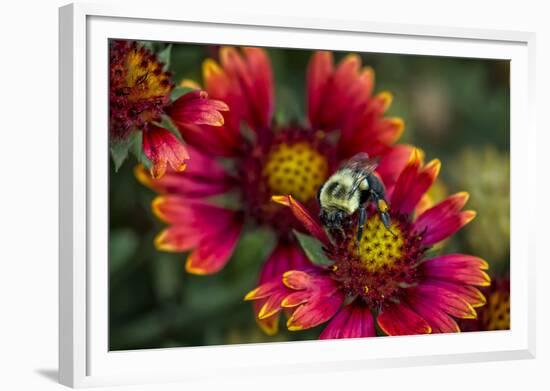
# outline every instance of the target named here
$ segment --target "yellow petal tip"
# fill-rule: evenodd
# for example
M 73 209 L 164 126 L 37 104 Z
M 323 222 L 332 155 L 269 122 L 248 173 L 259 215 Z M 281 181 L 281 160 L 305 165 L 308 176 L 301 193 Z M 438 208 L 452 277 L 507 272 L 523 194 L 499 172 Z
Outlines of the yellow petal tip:
M 185 265 L 185 269 L 188 273 L 198 275 L 204 275 L 208 274 L 208 271 L 206 270 L 192 265 L 191 259 L 188 259 Z
M 167 252 L 177 252 L 177 251 L 176 247 L 165 241 L 166 233 L 166 231 L 161 231 L 154 239 L 154 245 L 157 250 Z
M 190 88 L 196 90 L 200 90 L 201 88 L 201 87 L 198 83 L 193 80 L 189 79 L 183 79 L 179 84 L 180 87 L 186 88 Z
M 253 300 L 255 299 L 255 295 L 256 295 L 259 289 L 260 288 L 256 288 L 246 294 L 244 297 L 244 301 L 248 301 Z
M 139 164 L 134 167 L 134 175 L 139 182 L 146 186 L 150 187 L 152 182 L 147 170 L 146 169 L 142 164 Z
M 441 168 L 441 161 L 438 159 L 432 159 L 434 160 L 430 161 L 426 167 L 427 170 L 429 170 L 433 171 L 433 176 L 436 177 L 439 175 Z
M 381 92 L 377 95 L 378 97 L 381 101 L 383 106 L 383 110 L 385 111 L 390 107 L 393 100 L 393 95 L 391 92 L 387 91 L 382 91 L 384 92 Z
M 269 322 L 264 321 L 266 320 L 261 321 L 257 319 L 256 321 L 261 330 L 267 335 L 269 336 L 273 336 L 277 334 L 278 332 L 279 317 L 277 316 Z
M 473 220 L 477 215 L 477 212 L 473 210 L 468 210 L 463 212 L 464 224 L 466 224 Z
M 155 216 L 162 221 L 165 221 L 164 216 L 160 209 L 161 205 L 166 201 L 166 197 L 162 195 L 159 195 L 152 200 L 151 207 L 152 211 Z
M 208 58 L 203 63 L 202 69 L 203 75 L 204 80 L 207 80 L 211 77 L 215 75 L 220 74 L 223 72 L 222 68 L 219 66 L 217 62 L 212 59 Z
M 290 203 L 289 202 L 291 196 L 283 195 L 274 195 L 271 197 L 272 201 L 282 205 L 289 206 Z

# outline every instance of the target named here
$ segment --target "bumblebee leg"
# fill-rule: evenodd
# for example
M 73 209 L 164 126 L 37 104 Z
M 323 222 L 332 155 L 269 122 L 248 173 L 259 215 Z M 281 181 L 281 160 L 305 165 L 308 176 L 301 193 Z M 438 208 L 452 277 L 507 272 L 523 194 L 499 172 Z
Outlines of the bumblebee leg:
M 381 218 L 384 225 L 387 230 L 395 236 L 395 235 L 391 230 L 391 220 L 389 214 L 386 212 L 381 212 Z
M 394 236 L 396 236 L 391 230 L 391 220 L 390 216 L 388 212 L 389 209 L 387 203 L 384 198 L 379 195 L 375 195 L 376 205 L 383 223 L 386 229 Z
M 357 234 L 356 239 L 358 252 L 360 252 L 360 244 L 362 236 L 363 236 L 364 226 L 367 219 L 367 212 L 365 207 L 361 206 L 359 209 L 359 216 Z

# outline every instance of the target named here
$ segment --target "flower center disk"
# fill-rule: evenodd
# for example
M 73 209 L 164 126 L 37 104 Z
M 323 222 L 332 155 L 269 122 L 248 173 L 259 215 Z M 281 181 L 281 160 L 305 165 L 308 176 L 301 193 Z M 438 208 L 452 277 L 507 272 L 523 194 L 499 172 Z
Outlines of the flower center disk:
M 129 52 L 126 62 L 127 69 L 126 80 L 126 84 L 130 90 L 129 101 L 138 101 L 142 99 L 149 99 L 155 97 L 161 97 L 169 94 L 172 88 L 168 74 L 163 71 L 162 66 L 153 55 L 145 51 L 135 48 Z
M 391 215 L 392 224 L 389 231 L 384 225 L 378 213 L 371 205 L 368 209 L 368 219 L 364 227 L 364 231 L 358 246 L 356 241 L 357 225 L 357 216 L 350 228 L 346 228 L 344 237 L 336 243 L 336 247 L 331 257 L 337 262 L 332 266 L 333 278 L 338 281 L 344 292 L 351 297 L 361 297 L 368 305 L 377 306 L 388 300 L 399 300 L 404 289 L 417 283 L 418 279 L 416 266 L 425 251 L 421 244 L 420 236 L 413 228 L 412 224 L 406 216 Z
M 363 235 L 359 244 L 359 258 L 367 271 L 371 272 L 375 272 L 387 267 L 393 267 L 396 261 L 400 259 L 405 255 L 404 250 L 404 246 L 405 240 L 398 224 L 393 224 L 391 228 L 391 232 L 386 228 L 378 215 L 374 215 L 365 224 Z M 354 242 L 350 242 L 350 251 L 357 251 L 357 244 Z
M 486 330 L 507 330 L 510 326 L 510 295 L 503 292 L 496 291 L 489 296 L 487 306 L 484 312 L 483 311 L 482 321 L 486 326 Z
M 325 157 L 307 142 L 299 142 L 292 144 L 282 143 L 277 145 L 272 148 L 267 157 L 266 163 L 263 168 L 262 175 L 267 184 L 270 192 L 274 195 L 285 195 L 290 194 L 300 201 L 305 203 L 316 196 L 318 190 L 328 176 L 328 163 Z
M 112 45 L 110 56 L 111 66 L 110 77 L 110 127 L 111 135 L 117 139 L 125 139 L 132 130 L 144 130 L 148 123 L 160 120 L 165 107 L 168 103 L 173 86 L 170 73 L 163 70 L 163 66 L 154 54 L 144 48 L 126 41 L 115 41 Z

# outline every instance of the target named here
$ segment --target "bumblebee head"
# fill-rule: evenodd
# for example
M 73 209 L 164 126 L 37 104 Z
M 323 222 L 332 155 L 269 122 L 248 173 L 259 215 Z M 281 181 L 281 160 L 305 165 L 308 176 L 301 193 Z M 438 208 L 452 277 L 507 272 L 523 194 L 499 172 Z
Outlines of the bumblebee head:
M 341 230 L 347 219 L 347 214 L 345 211 L 335 208 L 322 208 L 320 214 L 320 219 L 322 223 L 327 229 L 332 230 Z

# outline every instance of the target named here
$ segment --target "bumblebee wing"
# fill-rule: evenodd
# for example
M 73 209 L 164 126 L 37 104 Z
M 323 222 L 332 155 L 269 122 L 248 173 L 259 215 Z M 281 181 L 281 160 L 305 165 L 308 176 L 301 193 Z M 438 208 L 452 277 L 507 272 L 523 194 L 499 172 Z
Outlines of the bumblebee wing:
M 363 152 L 355 155 L 346 162 L 343 165 L 341 169 L 351 170 L 354 174 L 354 180 L 352 185 L 350 189 L 350 194 L 353 194 L 359 187 L 362 181 L 370 175 L 376 169 L 379 160 L 377 159 L 370 158 L 368 154 Z
M 363 177 L 371 173 L 375 170 L 378 165 L 379 159 L 377 158 L 370 158 L 367 153 L 362 152 L 355 155 L 347 161 L 341 166 L 341 169 L 348 169 L 361 174 L 360 176 Z

